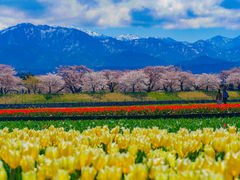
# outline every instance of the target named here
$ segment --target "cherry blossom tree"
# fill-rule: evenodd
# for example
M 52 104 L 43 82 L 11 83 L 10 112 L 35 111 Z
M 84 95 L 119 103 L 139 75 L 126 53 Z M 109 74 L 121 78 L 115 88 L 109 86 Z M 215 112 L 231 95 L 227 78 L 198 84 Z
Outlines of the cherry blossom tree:
M 233 85 L 233 89 L 238 89 L 239 91 L 240 87 L 240 72 L 236 72 L 231 74 L 226 78 L 226 83 L 230 85 L 232 84 Z
M 81 65 L 79 66 L 61 66 L 57 68 L 58 70 L 58 75 L 62 77 L 65 82 L 65 87 L 69 89 L 72 93 L 77 93 L 82 92 L 83 82 L 83 78 L 85 73 L 91 72 L 93 71 L 85 66 Z
M 143 71 L 145 75 L 145 81 L 143 81 L 143 83 L 146 87 L 145 91 L 148 92 L 150 92 L 160 90 L 160 80 L 162 76 L 162 74 L 165 70 L 163 66 L 158 66 L 152 67 L 154 66 L 149 66 L 145 68 L 144 67 Z
M 220 73 L 219 76 L 222 81 L 223 84 L 226 83 L 226 80 L 230 74 L 235 73 L 240 73 L 240 67 L 236 68 L 233 68 L 229 70 L 225 70 Z
M 121 71 L 117 71 L 106 70 L 102 71 L 102 73 L 104 77 L 104 78 L 106 81 L 106 85 L 107 87 L 110 92 L 114 92 L 119 84 L 119 79 L 123 74 L 123 72 Z
M 194 75 L 190 72 L 177 71 L 175 72 L 176 74 L 176 79 L 177 77 L 176 81 L 178 81 L 177 83 L 179 86 L 181 91 L 190 90 L 193 88 L 194 79 Z
M 177 73 L 174 71 L 168 71 L 164 73 L 161 78 L 161 84 L 162 88 L 165 92 L 169 91 L 173 92 L 174 91 L 178 91 L 179 83 Z
M 196 81 L 196 82 L 198 85 L 200 89 L 208 91 L 209 90 L 216 90 L 220 87 L 221 81 L 221 80 L 217 74 L 208 74 L 204 73 L 200 75 L 199 75 L 197 80 Z
M 146 81 L 146 76 L 142 70 L 134 70 L 132 71 L 128 71 L 124 72 L 123 76 L 120 79 L 120 85 L 119 89 L 124 92 L 134 92 L 143 90 L 145 88 L 144 81 Z
M 148 92 L 157 91 L 165 88 L 166 92 L 168 88 L 165 86 L 169 86 L 169 84 L 165 84 L 163 83 L 167 81 L 165 74 L 169 72 L 175 72 L 180 70 L 176 67 L 172 65 L 168 66 L 149 66 L 143 69 L 142 69 L 146 77 L 145 81 L 143 82 L 146 87 L 145 91 Z
M 194 74 L 193 77 L 193 83 L 192 84 L 193 90 L 200 90 L 200 76 L 202 75 L 198 74 Z
M 5 94 L 12 90 L 16 89 L 18 84 L 20 84 L 20 78 L 16 77 L 16 72 L 13 67 L 12 67 L 8 65 L 0 64 L 0 94 Z
M 190 72 L 182 71 L 178 67 L 172 66 L 149 66 L 139 70 L 125 71 L 126 72 L 118 71 L 104 70 L 99 72 L 95 72 L 85 66 L 61 66 L 57 68 L 58 70 L 57 74 L 50 73 L 46 75 L 34 76 L 29 75 L 23 76 L 23 80 L 17 77 L 13 67 L 6 65 L 0 65 L 0 94 L 4 94 L 10 91 L 22 88 L 26 88 L 29 93 L 57 93 L 61 91 L 64 92 L 79 93 L 83 91 L 98 92 L 100 91 L 115 92 L 116 90 L 126 92 L 131 92 L 144 91 L 148 92 L 164 90 L 165 91 L 175 91 L 198 90 L 216 90 L 222 83 L 226 83 L 235 89 L 240 89 L 240 68 L 235 68 L 225 71 L 223 71 L 219 74 L 208 74 L 204 73 L 195 75 Z
M 37 77 L 40 81 L 43 86 L 41 87 L 43 87 L 45 92 L 50 93 L 57 93 L 64 89 L 65 82 L 64 81 L 62 77 L 56 74 L 49 73 L 46 75 L 42 75 L 38 77 Z
M 84 75 L 83 82 L 83 91 L 94 92 L 104 91 L 105 88 L 106 90 L 107 84 L 107 79 L 106 81 L 104 74 L 103 76 L 103 72 L 89 72 Z

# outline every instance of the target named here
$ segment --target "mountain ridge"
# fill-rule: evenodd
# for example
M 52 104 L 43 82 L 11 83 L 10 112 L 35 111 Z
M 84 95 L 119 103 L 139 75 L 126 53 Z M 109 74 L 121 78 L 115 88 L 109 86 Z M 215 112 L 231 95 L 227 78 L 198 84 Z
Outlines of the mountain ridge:
M 226 63 L 229 68 L 240 65 L 240 36 L 233 38 L 229 38 L 221 36 L 215 36 L 206 40 L 199 40 L 193 43 L 177 41 L 171 38 L 156 38 L 154 37 L 142 38 L 132 35 L 121 36 L 122 39 L 120 39 L 91 32 L 84 32 L 78 28 L 70 27 L 72 28 L 58 26 L 38 25 L 37 26 L 30 23 L 24 23 L 9 27 L 0 31 L 0 63 L 12 65 L 18 70 L 23 70 L 38 74 L 54 71 L 57 66 L 62 65 L 85 65 L 94 69 L 103 69 L 106 67 L 113 67 L 121 70 L 128 69 L 141 68 L 145 66 L 166 65 L 179 65 L 187 67 L 194 73 L 203 73 L 201 72 L 211 73 L 215 73 L 226 69 Z M 220 66 L 217 68 L 206 67 L 201 71 L 201 66 L 200 62 L 193 64 L 196 66 L 199 64 L 199 70 L 196 72 L 196 68 L 192 68 L 186 65 L 190 62 L 203 57 L 213 62 L 213 66 Z M 223 62 L 218 63 L 220 58 Z

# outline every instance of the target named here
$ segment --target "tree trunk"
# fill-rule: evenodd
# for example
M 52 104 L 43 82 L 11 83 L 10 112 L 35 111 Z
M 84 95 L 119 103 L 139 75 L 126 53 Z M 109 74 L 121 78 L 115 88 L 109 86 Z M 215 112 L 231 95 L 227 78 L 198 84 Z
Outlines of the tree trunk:
M 58 93 L 64 89 L 66 87 L 62 87 L 62 88 L 56 91 L 56 93 Z
M 72 93 L 74 94 L 75 92 L 73 87 L 71 85 L 69 88 Z
M 133 85 L 132 87 L 132 91 L 134 94 L 135 90 L 135 85 Z
M 146 91 L 148 93 L 152 92 L 152 89 L 149 85 Z
M 181 91 L 184 91 L 183 84 L 184 83 L 180 83 L 180 87 Z
M 114 85 L 113 87 L 112 82 L 109 86 L 109 89 L 112 94 L 114 91 Z
M 163 90 L 166 92 L 168 92 L 168 88 L 167 87 L 163 85 Z
M 49 86 L 49 92 L 47 93 L 51 94 L 52 92 L 51 86 Z
M 96 89 L 93 85 L 92 87 L 92 92 L 95 93 L 96 91 Z

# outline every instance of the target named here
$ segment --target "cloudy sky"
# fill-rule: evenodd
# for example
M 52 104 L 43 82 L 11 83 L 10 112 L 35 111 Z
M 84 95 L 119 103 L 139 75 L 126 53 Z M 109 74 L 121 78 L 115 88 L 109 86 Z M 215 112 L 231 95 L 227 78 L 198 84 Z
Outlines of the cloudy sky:
M 240 35 L 240 0 L 0 0 L 0 29 L 1 29 L 24 22 L 30 22 L 36 24 L 44 24 L 66 26 L 74 26 L 105 34 L 105 35 L 116 36 L 123 34 L 132 34 L 143 37 L 171 37 L 177 40 L 185 41 L 194 41 L 200 39 L 206 39 L 216 35 L 221 35 L 229 37 L 235 37 Z

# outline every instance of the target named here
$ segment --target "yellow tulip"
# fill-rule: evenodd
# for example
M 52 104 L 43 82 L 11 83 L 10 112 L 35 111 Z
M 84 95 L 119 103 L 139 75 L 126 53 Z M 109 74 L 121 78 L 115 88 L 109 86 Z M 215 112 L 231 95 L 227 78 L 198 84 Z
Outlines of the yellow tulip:
M 52 160 L 55 159 L 59 158 L 60 157 L 59 152 L 57 147 L 47 147 L 45 151 L 45 157 Z
M 33 157 L 34 161 L 35 160 L 38 158 L 39 152 L 39 144 L 26 143 L 24 147 L 21 148 L 23 148 L 22 151 L 22 155 L 24 156 L 28 155 Z
M 236 179 L 240 176 L 240 171 L 237 165 L 240 164 L 240 132 L 236 132 L 237 128 L 229 125 L 228 130 L 221 128 L 214 131 L 211 127 L 189 132 L 187 129 L 181 129 L 176 133 L 169 133 L 166 129 L 161 131 L 158 127 L 150 128 L 135 128 L 131 131 L 123 128 L 121 133 L 118 126 L 110 131 L 107 126 L 88 129 L 82 132 L 73 130 L 66 131 L 62 128 L 55 128 L 51 125 L 48 129 L 40 130 L 36 131 L 31 129 L 25 128 L 21 130 L 15 128 L 12 132 L 8 132 L 8 129 L 0 130 L 0 162 L 0 179 L 4 180 L 8 178 L 2 163 L 3 160 L 13 171 L 20 165 L 22 169 L 22 178 L 27 180 L 64 179 L 69 179 L 71 174 L 76 170 L 81 171 L 81 180 L 106 179 L 121 179 L 123 175 L 126 180 L 167 179 L 171 180 L 200 179 L 216 180 L 229 179 Z M 140 164 L 135 164 L 138 151 L 144 152 L 146 156 L 143 159 Z M 195 161 L 191 161 L 188 157 L 189 153 L 194 153 L 201 150 Z M 220 152 L 226 154 L 223 161 L 219 158 L 216 162 L 215 155 Z M 44 153 L 40 153 L 41 149 L 45 149 Z M 106 145 L 103 151 L 102 143 Z M 164 150 L 158 147 L 165 147 Z M 37 165 L 35 168 L 35 161 Z
M 42 147 L 47 147 L 50 143 L 50 138 L 46 133 L 44 136 L 43 134 L 40 138 L 40 143 Z
M 111 134 L 118 134 L 120 129 L 120 128 L 121 127 L 117 126 L 111 130 Z
M 150 152 L 151 148 L 151 143 L 145 142 L 143 148 L 143 152 L 144 150 L 145 154 L 148 154 Z
M 176 167 L 178 171 L 185 171 L 190 170 L 191 166 L 191 161 L 188 159 L 178 159 L 177 162 L 177 166 Z
M 55 129 L 56 128 L 52 125 L 49 127 L 49 131 L 54 131 Z
M 119 150 L 118 144 L 114 143 L 109 143 L 107 147 L 107 153 L 110 154 L 116 153 L 120 151 Z
M 60 169 L 59 169 L 57 173 L 53 178 L 53 180 L 70 180 L 70 177 L 68 173 L 67 172 L 67 171 Z
M 239 176 L 240 172 L 240 170 L 238 166 L 236 165 L 239 164 L 240 164 L 240 152 L 236 153 L 230 152 L 228 152 L 225 157 L 226 163 L 227 172 L 232 176 L 235 177 Z
M 228 129 L 229 133 L 232 133 L 230 134 L 236 133 L 236 127 L 234 126 L 229 126 Z
M 37 176 L 35 171 L 29 171 L 25 173 L 23 171 L 22 175 L 22 180 L 37 180 Z
M 45 159 L 45 156 L 43 155 L 38 155 L 37 161 L 38 165 L 43 163 Z
M 172 153 L 168 152 L 170 153 L 167 153 L 166 161 L 167 161 L 170 166 L 171 167 L 175 167 L 176 165 L 176 155 Z
M 2 161 L 0 161 L 0 168 L 1 166 L 0 171 L 0 179 L 3 180 L 7 180 L 8 178 L 7 174 L 3 166 Z
M 167 174 L 168 172 L 168 166 L 167 165 L 163 165 L 161 166 L 152 166 L 150 170 L 149 176 L 152 180 L 153 179 L 160 173 L 163 174 L 161 173 Z
M 68 156 L 72 156 L 74 152 L 74 148 L 72 143 L 71 142 L 67 142 L 63 141 L 65 142 L 60 143 L 58 147 L 59 153 L 62 157 L 63 156 L 67 157 Z
M 208 179 L 211 180 L 224 180 L 224 176 L 220 174 L 211 174 L 213 173 L 209 174 Z
M 162 173 L 158 173 L 156 176 L 155 180 L 166 180 L 170 179 L 168 174 Z
M 46 179 L 46 175 L 45 170 L 43 167 L 39 166 L 38 168 L 37 175 L 37 179 L 40 180 L 45 180 Z
M 128 148 L 128 152 L 133 156 L 135 157 L 136 156 L 138 151 L 138 147 L 135 145 L 130 145 Z
M 106 166 L 105 168 L 100 170 L 97 177 L 97 180 L 120 180 L 122 177 L 122 173 L 120 168 L 110 167 Z
M 100 126 L 97 126 L 94 130 L 96 135 L 98 136 L 98 137 L 102 135 L 102 130 Z
M 147 165 L 150 167 L 153 166 L 160 166 L 165 164 L 166 160 L 164 157 L 162 157 L 158 158 L 148 159 Z
M 208 145 L 212 140 L 214 138 L 213 134 L 208 133 L 204 133 L 202 137 L 202 141 L 204 145 L 205 144 Z
M 125 129 L 124 127 L 123 131 L 123 135 L 130 135 L 130 129 Z
M 164 136 L 158 135 L 153 135 L 151 139 L 152 143 L 152 146 L 155 148 L 161 147 L 162 145 L 162 141 L 161 141 L 163 137 Z
M 128 153 L 126 154 L 122 154 L 120 158 L 121 158 L 121 161 L 122 171 L 125 175 L 126 174 L 130 172 L 130 167 L 135 164 L 134 163 L 135 158 L 131 155 Z
M 185 171 L 183 172 L 179 172 L 178 177 L 178 179 L 183 180 L 195 180 L 196 178 L 196 176 L 193 171 Z
M 119 135 L 121 136 L 117 136 L 117 142 L 120 149 L 127 149 L 129 144 L 129 138 L 128 138 L 125 136 Z
M 62 164 L 61 167 L 66 170 L 67 170 L 69 174 L 73 173 L 76 169 L 76 159 L 74 157 L 70 156 L 68 157 L 62 157 L 61 160 Z
M 88 166 L 92 163 L 93 159 L 93 152 L 90 150 L 86 150 L 82 152 L 76 152 L 74 156 L 76 160 L 76 169 L 78 170 L 82 170 L 80 169 L 86 166 Z
M 43 176 L 43 175 L 47 178 L 49 179 L 56 175 L 58 170 L 59 168 L 60 170 L 61 164 L 61 163 L 59 159 L 55 160 L 53 160 L 45 159 L 43 164 L 38 167 L 38 169 L 41 169 L 41 172 L 38 172 L 41 174 L 38 176 Z
M 83 167 L 81 171 L 81 180 L 94 180 L 97 173 L 97 171 L 92 167 Z
M 148 176 L 148 172 L 147 167 L 143 164 L 136 164 L 132 166 L 130 172 L 126 177 L 125 179 L 128 180 L 146 180 Z
M 213 148 L 211 148 L 213 147 L 209 145 L 205 145 L 204 150 L 205 154 L 210 157 L 213 158 L 215 158 L 215 152 Z
M 228 144 L 226 149 L 227 151 L 231 151 L 235 153 L 239 152 L 240 150 L 240 141 L 235 141 L 231 142 L 230 144 Z
M 207 156 L 205 157 L 197 157 L 194 163 L 192 163 L 193 167 L 192 169 L 197 170 L 207 169 L 211 169 L 213 164 L 213 161 L 215 161 L 214 159 L 210 158 Z M 189 168 L 188 170 L 190 170 Z
M 211 171 L 217 174 L 224 174 L 226 170 L 226 165 L 225 161 L 217 160 L 219 161 L 215 161 L 213 166 L 211 166 Z
M 109 130 L 108 125 L 104 125 L 102 129 L 106 132 L 109 133 Z
M 103 153 L 98 153 L 94 158 L 93 163 L 93 167 L 98 171 L 104 168 L 107 163 L 107 156 Z
M 214 138 L 212 142 L 212 147 L 216 150 L 214 151 L 220 152 L 224 152 L 226 148 L 226 146 L 227 142 L 226 144 L 227 139 L 225 138 Z
M 22 170 L 25 174 L 25 172 L 32 171 L 33 170 L 35 166 L 35 162 L 33 158 L 30 156 L 23 156 L 20 162 L 20 166 L 22 167 Z
M 92 137 L 89 139 L 84 139 L 84 141 L 85 142 L 81 143 L 89 146 L 94 147 L 98 146 L 101 142 L 101 139 L 98 137 Z
M 5 127 L 3 130 L 4 133 L 8 133 L 9 132 L 9 128 Z
M 110 134 L 106 133 L 104 133 L 101 137 L 101 139 L 102 143 L 106 145 L 110 143 L 112 141 L 111 136 Z
M 123 158 L 121 158 L 125 155 L 124 154 L 116 153 L 114 154 L 110 154 L 108 157 L 108 159 L 107 166 L 112 167 L 113 166 L 117 167 L 121 167 L 122 165 Z
M 9 158 L 8 151 L 9 151 L 6 146 L 2 146 L 0 151 L 0 155 L 3 160 L 8 164 L 9 162 Z
M 20 165 L 21 157 L 20 152 L 16 150 L 15 151 L 9 150 L 8 155 L 9 160 L 8 161 L 9 166 L 13 169 L 15 169 Z

